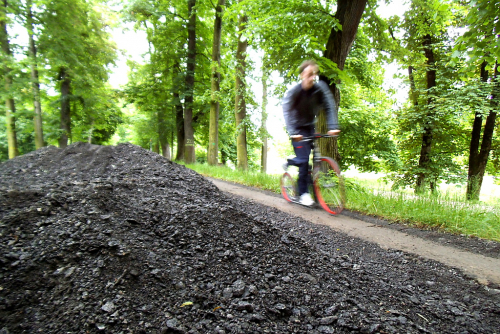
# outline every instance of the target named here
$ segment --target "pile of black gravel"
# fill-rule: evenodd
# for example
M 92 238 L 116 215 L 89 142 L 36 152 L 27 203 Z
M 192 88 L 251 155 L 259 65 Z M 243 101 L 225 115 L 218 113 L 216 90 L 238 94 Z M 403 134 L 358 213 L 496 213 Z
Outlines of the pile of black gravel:
M 102 146 L 75 144 L 65 149 L 45 148 L 0 164 L 0 333 L 347 333 L 500 333 L 500 295 L 449 267 L 408 254 L 381 248 L 287 214 L 240 198 L 226 196 L 199 174 L 134 145 Z

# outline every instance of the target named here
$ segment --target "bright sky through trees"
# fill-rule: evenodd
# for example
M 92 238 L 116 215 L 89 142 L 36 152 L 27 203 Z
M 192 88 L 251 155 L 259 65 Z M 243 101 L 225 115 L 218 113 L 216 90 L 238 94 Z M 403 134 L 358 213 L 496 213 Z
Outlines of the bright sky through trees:
M 128 80 L 128 72 L 127 59 L 129 59 L 140 63 L 144 63 L 144 56 L 148 50 L 148 44 L 146 34 L 144 31 L 134 31 L 133 24 L 123 24 L 122 28 L 115 28 L 113 31 L 113 37 L 119 49 L 125 53 L 119 55 L 119 57 L 116 63 L 116 68 L 112 68 L 113 72 L 110 76 L 109 82 L 113 88 L 118 88 L 121 86 L 126 84 Z

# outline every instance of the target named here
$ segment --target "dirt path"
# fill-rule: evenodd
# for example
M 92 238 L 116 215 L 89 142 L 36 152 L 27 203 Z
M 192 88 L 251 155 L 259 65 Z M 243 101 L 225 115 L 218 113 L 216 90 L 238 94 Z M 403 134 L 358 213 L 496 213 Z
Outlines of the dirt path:
M 219 180 L 209 178 L 221 191 L 244 197 L 259 203 L 296 215 L 313 223 L 326 225 L 354 237 L 379 244 L 382 248 L 400 250 L 434 260 L 459 269 L 474 277 L 483 284 L 500 284 L 500 260 L 461 250 L 430 241 L 402 232 L 382 227 L 378 225 L 351 218 L 344 215 L 332 216 L 319 209 L 310 209 L 286 202 L 283 198 L 271 195 L 261 191 Z

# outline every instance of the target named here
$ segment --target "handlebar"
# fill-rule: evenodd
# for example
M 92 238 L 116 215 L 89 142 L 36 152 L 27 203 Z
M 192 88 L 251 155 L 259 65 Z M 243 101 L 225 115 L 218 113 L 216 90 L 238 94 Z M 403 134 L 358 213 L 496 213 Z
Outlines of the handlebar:
M 317 133 L 319 134 L 314 134 L 311 136 L 301 136 L 303 137 L 299 140 L 302 141 L 308 141 L 315 140 L 321 138 L 334 138 L 339 137 L 339 134 L 335 135 L 321 134 Z M 293 140 L 298 140 L 296 139 L 298 138 L 293 135 L 289 137 Z

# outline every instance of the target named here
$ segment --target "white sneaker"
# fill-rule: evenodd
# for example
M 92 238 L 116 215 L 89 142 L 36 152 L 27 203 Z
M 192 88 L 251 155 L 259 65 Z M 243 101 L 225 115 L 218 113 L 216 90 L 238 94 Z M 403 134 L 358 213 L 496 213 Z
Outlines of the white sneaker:
M 314 204 L 314 201 L 309 193 L 303 193 L 300 197 L 300 201 L 299 199 L 300 204 L 307 206 L 310 206 Z

